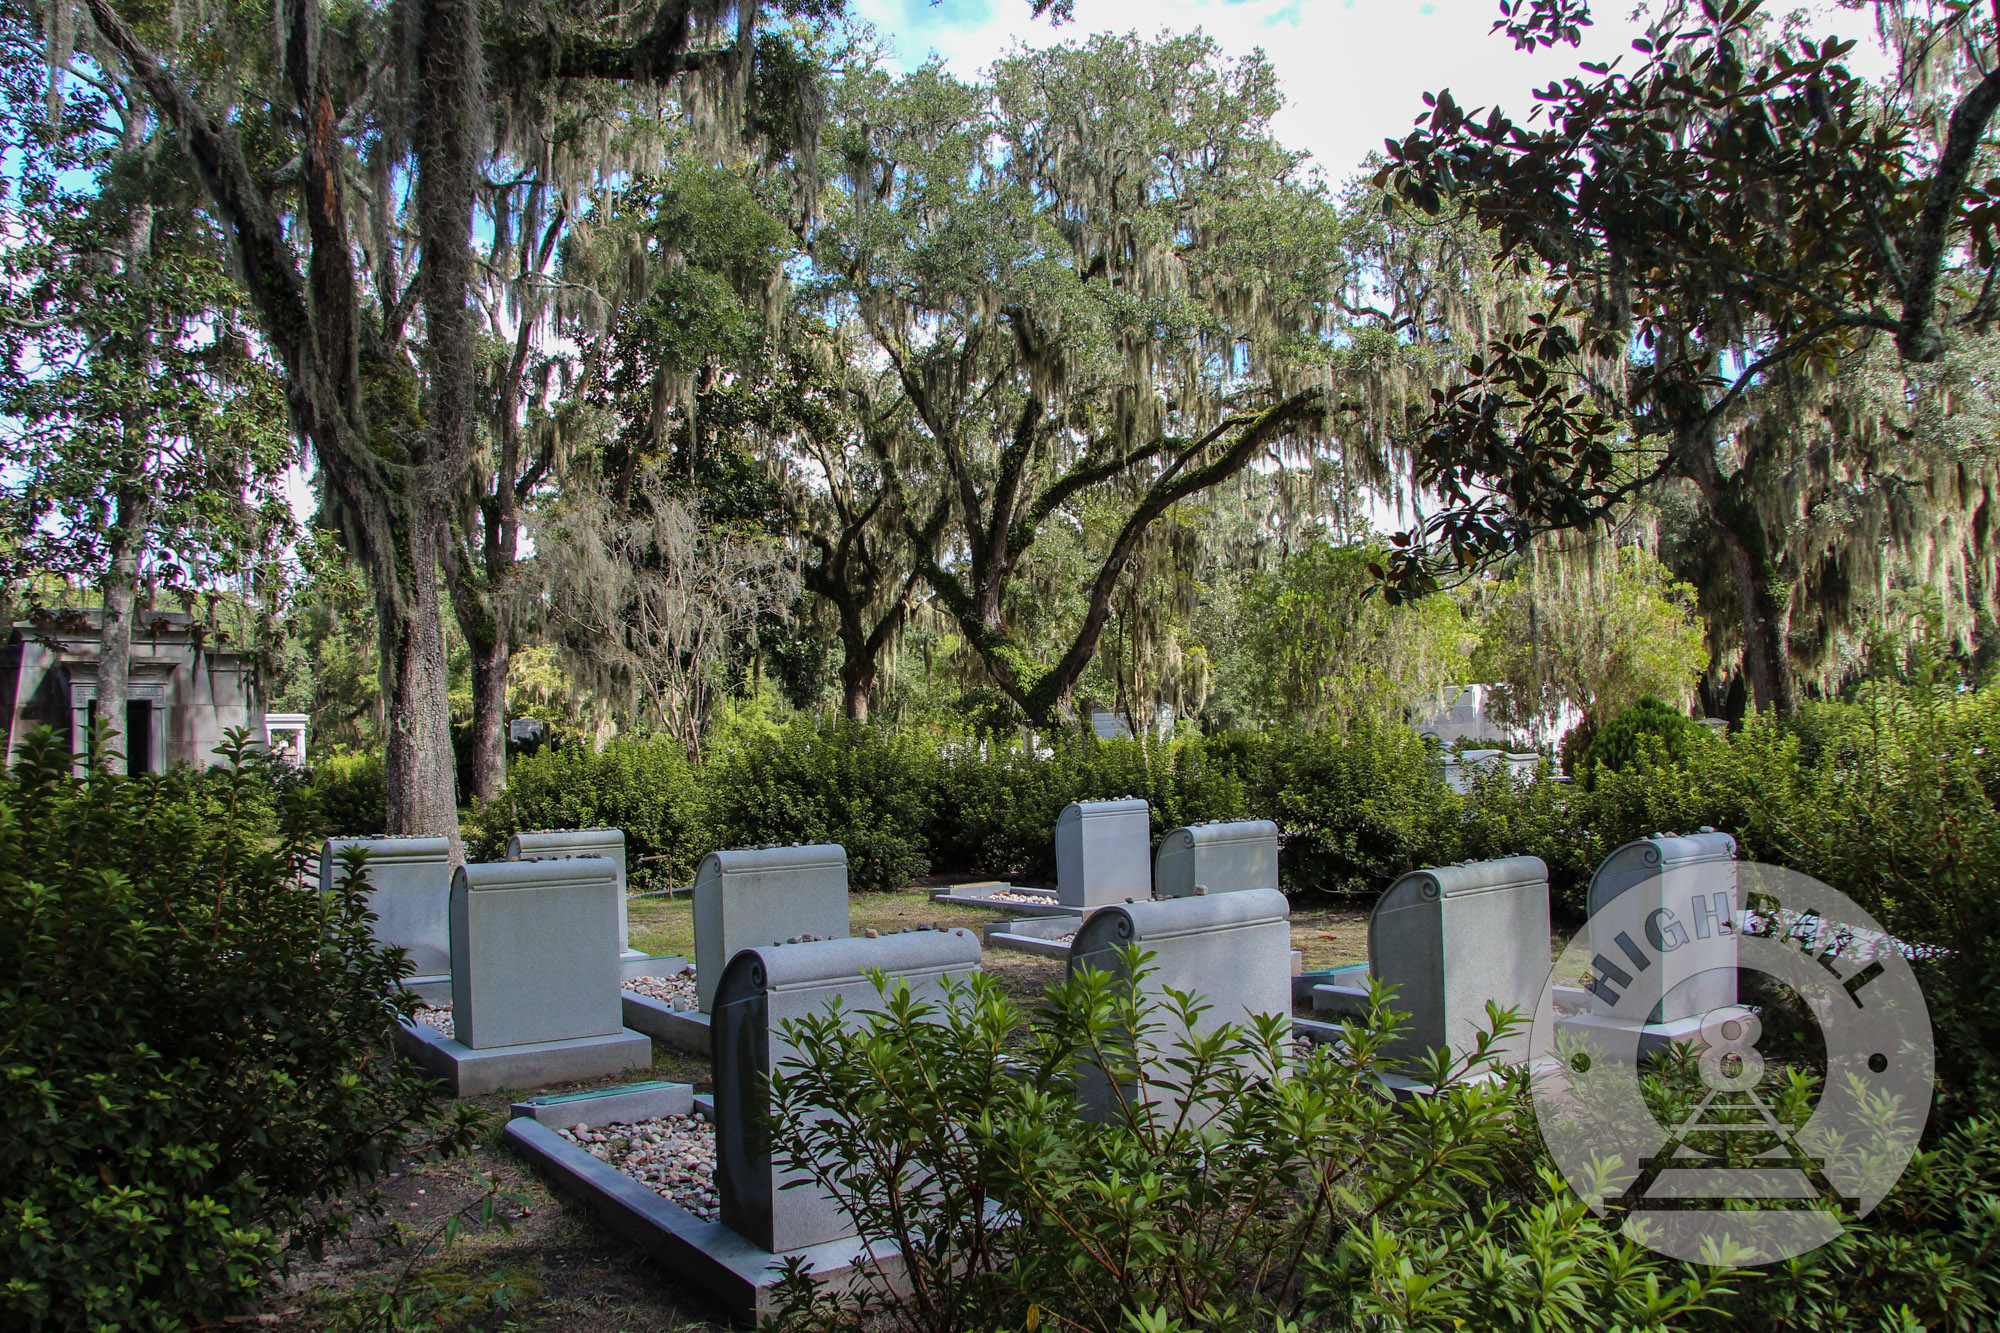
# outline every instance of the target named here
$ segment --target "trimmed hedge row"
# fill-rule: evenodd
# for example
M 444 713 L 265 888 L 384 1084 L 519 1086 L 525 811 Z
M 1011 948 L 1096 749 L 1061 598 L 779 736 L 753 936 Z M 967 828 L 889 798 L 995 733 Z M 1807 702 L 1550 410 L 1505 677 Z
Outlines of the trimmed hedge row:
M 498 856 L 515 830 L 603 825 L 624 828 L 637 875 L 657 882 L 686 883 L 706 851 L 719 847 L 811 841 L 837 841 L 848 849 L 852 883 L 863 890 L 897 887 L 929 874 L 983 873 L 1045 883 L 1054 879 L 1053 828 L 1061 809 L 1071 801 L 1137 796 L 1150 802 L 1155 838 L 1179 824 L 1246 817 L 1275 817 L 1284 829 L 1288 888 L 1349 894 L 1376 889 L 1423 860 L 1457 822 L 1457 803 L 1428 744 L 1404 728 L 1362 729 L 1345 735 L 1232 733 L 1152 744 L 1066 737 L 1040 756 L 1017 747 L 840 723 L 816 726 L 799 719 L 772 734 L 748 738 L 696 769 L 677 748 L 640 741 L 614 743 L 596 754 L 579 747 L 516 760 L 506 798 L 474 809 L 464 822 L 469 856 Z

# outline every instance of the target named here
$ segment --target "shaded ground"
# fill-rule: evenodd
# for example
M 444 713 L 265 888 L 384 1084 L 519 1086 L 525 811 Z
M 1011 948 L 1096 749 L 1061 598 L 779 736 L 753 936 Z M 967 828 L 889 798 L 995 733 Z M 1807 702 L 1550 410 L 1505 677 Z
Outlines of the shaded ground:
M 382 1184 L 392 1215 L 316 1262 L 303 1262 L 261 1326 L 292 1330 L 397 1328 L 376 1313 L 385 1299 L 408 1300 L 422 1313 L 407 1326 L 534 1330 L 538 1333 L 684 1333 L 728 1327 L 704 1303 L 623 1244 L 575 1205 L 553 1193 L 499 1142 L 511 1094 L 468 1099 L 491 1113 L 489 1132 L 479 1148 L 465 1158 L 406 1169 Z M 1293 913 L 1293 942 L 1308 969 L 1366 959 L 1366 911 L 1360 908 L 1301 905 Z M 852 930 L 892 930 L 924 924 L 981 929 L 999 913 L 931 904 L 925 887 L 887 893 L 856 893 L 851 900 Z M 692 907 L 684 894 L 630 902 L 631 942 L 653 953 L 693 954 Z M 1062 972 L 1063 961 L 988 948 L 982 963 L 1018 999 L 1031 1000 Z M 694 1083 L 698 1091 L 710 1091 L 708 1063 L 657 1046 L 651 1077 Z M 488 1178 L 514 1200 L 498 1205 L 512 1230 L 470 1225 L 488 1192 Z M 447 1251 L 425 1254 L 421 1247 L 436 1244 L 451 1216 L 468 1211 L 466 1229 Z M 629 1076 L 539 1090 L 570 1093 L 637 1079 Z

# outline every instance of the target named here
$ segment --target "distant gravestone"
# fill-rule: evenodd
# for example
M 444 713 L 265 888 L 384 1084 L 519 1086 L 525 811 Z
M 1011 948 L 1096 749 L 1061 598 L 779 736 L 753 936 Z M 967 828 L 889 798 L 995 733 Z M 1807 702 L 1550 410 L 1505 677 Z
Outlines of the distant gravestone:
M 807 936 L 842 940 L 850 934 L 846 850 L 835 843 L 802 846 L 725 850 L 710 853 L 699 866 L 693 889 L 697 1001 L 700 1012 L 709 1013 L 725 965 L 740 951 Z
M 1257 1015 L 1290 1015 L 1291 1007 L 1289 904 L 1282 893 L 1270 887 L 1109 906 L 1084 919 L 1069 952 L 1070 972 L 1088 967 L 1122 976 L 1121 948 L 1132 944 L 1154 955 L 1141 995 L 1162 1000 L 1167 990 L 1192 991 L 1209 1005 L 1194 1036 L 1230 1023 L 1248 1026 Z M 1077 1094 L 1087 1116 L 1108 1120 L 1124 1100 L 1137 1098 L 1154 1105 L 1185 1100 L 1186 1088 L 1168 1062 L 1177 1056 L 1172 1045 L 1182 1034 L 1168 1027 L 1146 1049 L 1133 1054 L 1147 1069 L 1148 1088 L 1143 1095 L 1131 1084 L 1115 1084 L 1104 1069 L 1091 1065 L 1081 1071 Z M 1204 1118 L 1217 1108 L 1195 1108 Z
M 1254 888 L 1279 888 L 1278 829 L 1271 820 L 1203 824 L 1175 829 L 1163 839 L 1154 860 L 1153 896 L 1161 899 L 1193 896 L 1199 886 L 1210 893 L 1234 892 Z
M 1117 800 L 1072 803 L 1061 812 L 1055 829 L 1055 848 L 1058 871 L 1057 899 L 1066 907 L 1082 909 L 1151 898 L 1149 807 L 1144 799 L 1129 798 Z
M 965 976 L 977 969 L 981 952 L 977 939 L 966 930 L 908 932 L 873 938 L 840 939 L 750 948 L 736 954 L 720 974 L 714 1002 L 715 1119 L 717 1128 L 717 1184 L 722 1225 L 765 1250 L 779 1255 L 856 1235 L 852 1218 L 806 1174 L 778 1164 L 768 1121 L 768 1077 L 796 1055 L 781 1029 L 784 1022 L 820 1015 L 835 998 L 854 1022 L 880 1007 L 880 997 L 869 974 L 877 970 L 904 981 L 918 998 L 938 999 L 944 979 Z
M 613 862 L 616 871 L 618 944 L 621 956 L 637 958 L 643 956 L 629 946 L 628 897 L 625 834 L 615 827 L 569 831 L 520 832 L 510 837 L 505 854 L 507 861 L 527 861 L 572 857 L 600 857 Z
M 1609 854 L 1594 874 L 1587 893 L 1587 908 L 1594 918 L 1604 905 L 1627 893 L 1647 894 L 1648 904 L 1664 914 L 1651 916 L 1667 939 L 1676 924 L 1694 938 L 1727 937 L 1726 955 L 1732 959 L 1740 905 L 1737 901 L 1736 840 L 1729 835 L 1708 830 L 1690 836 L 1657 835 L 1625 844 Z M 1655 991 L 1652 1024 L 1676 1024 L 1738 1001 L 1738 979 L 1733 967 L 1711 970 L 1667 984 L 1671 969 L 1640 969 L 1626 963 L 1614 941 L 1592 937 L 1593 956 L 1604 959 L 1593 970 L 1614 969 L 1631 980 L 1618 982 L 1620 987 L 1649 986 Z
M 329 839 L 322 848 L 319 871 L 320 890 L 330 893 L 343 877 L 342 853 L 357 846 L 369 853 L 364 873 L 369 885 L 369 908 L 378 918 L 371 929 L 382 946 L 404 948 L 414 966 L 413 980 L 436 980 L 450 971 L 451 949 L 449 903 L 453 872 L 447 839 L 427 837 L 362 837 Z
M 1313 987 L 1314 1008 L 1354 1016 L 1365 1013 L 1371 978 L 1396 988 L 1390 1007 L 1411 1014 L 1409 1022 L 1384 1050 L 1393 1060 L 1406 1065 L 1432 1050 L 1447 1047 L 1461 1056 L 1473 1048 L 1477 1032 L 1488 1027 L 1487 1002 L 1516 1010 L 1522 1025 L 1497 1049 L 1504 1064 L 1527 1059 L 1528 1029 L 1552 967 L 1547 866 L 1539 857 L 1523 856 L 1415 871 L 1400 877 L 1378 900 L 1369 922 L 1369 965 L 1345 970 L 1341 982 Z

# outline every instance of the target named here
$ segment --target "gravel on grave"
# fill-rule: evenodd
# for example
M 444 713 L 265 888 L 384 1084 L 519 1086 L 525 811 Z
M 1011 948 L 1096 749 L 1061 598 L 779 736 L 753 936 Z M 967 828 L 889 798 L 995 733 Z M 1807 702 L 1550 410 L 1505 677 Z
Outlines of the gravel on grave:
M 680 1008 L 693 1008 L 698 1002 L 694 968 L 690 968 L 672 977 L 640 977 L 623 982 L 623 989 L 656 1000 L 674 1005 Z
M 454 1024 L 450 1005 L 429 1005 L 418 1008 L 416 1018 L 448 1039 L 454 1037 Z
M 716 1221 L 719 1205 L 715 1182 L 716 1140 L 714 1125 L 699 1116 L 674 1116 L 651 1120 L 596 1128 L 580 1125 L 556 1131 L 560 1136 L 702 1220 Z
M 1007 887 L 981 896 L 989 901 L 1002 902 L 1016 902 L 1046 905 L 1056 901 L 1056 896 L 1052 893 L 1032 891 L 1018 891 Z

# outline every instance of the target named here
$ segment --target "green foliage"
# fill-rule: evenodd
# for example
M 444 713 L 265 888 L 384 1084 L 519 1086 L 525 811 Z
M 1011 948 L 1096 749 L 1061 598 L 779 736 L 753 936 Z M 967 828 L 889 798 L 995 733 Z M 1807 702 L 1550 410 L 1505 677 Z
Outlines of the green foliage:
M 1668 1328 L 1728 1293 L 1724 1272 L 1674 1269 L 1617 1234 L 1535 1160 L 1520 1080 L 1463 1081 L 1491 1064 L 1483 1049 L 1460 1061 L 1441 1053 L 1418 1077 L 1456 1084 L 1439 1098 L 1401 1101 L 1381 1095 L 1382 1047 L 1398 1021 L 1379 991 L 1371 1015 L 1349 1027 L 1347 1043 L 1294 1058 L 1282 1017 L 1198 1033 L 1199 1002 L 1178 992 L 1152 1003 L 1113 975 L 1086 968 L 1047 990 L 1045 1006 L 1030 1010 L 1010 1001 L 991 978 L 976 975 L 930 1005 L 883 979 L 884 1007 L 851 1028 L 841 1017 L 819 1016 L 789 1026 L 799 1056 L 773 1073 L 779 1151 L 847 1205 L 863 1236 L 897 1251 L 908 1288 L 829 1296 L 798 1280 L 782 1291 L 783 1323 L 794 1328 L 854 1327 L 875 1312 L 937 1333 L 1026 1328 L 1117 1330 L 1512 1327 L 1532 1308 L 1538 1329 Z M 1072 1082 L 1093 1065 L 1136 1080 L 1099 1123 L 1081 1113 Z M 1141 1040 L 1168 1054 L 1147 1079 L 1121 1055 Z M 1494 1014 L 1495 1034 L 1518 1026 L 1517 1016 Z M 1141 973 L 1147 957 L 1132 950 L 1124 968 Z
M 801 719 L 774 733 L 754 737 L 724 753 L 703 775 L 709 803 L 709 821 L 721 847 L 771 843 L 839 842 L 847 849 L 851 887 L 864 890 L 900 887 L 930 871 L 930 830 L 940 789 L 938 749 L 926 736 L 845 722 L 818 728 Z
M 1254 765 L 1252 812 L 1276 820 L 1284 834 L 1282 869 L 1286 887 L 1344 893 L 1379 891 L 1401 874 L 1427 865 L 1454 862 L 1460 801 L 1446 785 L 1436 749 L 1405 725 L 1368 719 L 1343 732 L 1282 732 L 1261 736 L 1249 747 Z
M 1249 695 L 1265 716 L 1302 725 L 1322 725 L 1365 713 L 1400 721 L 1406 708 L 1467 677 L 1467 659 L 1477 643 L 1458 604 L 1445 596 L 1396 607 L 1375 594 L 1377 581 L 1370 570 L 1387 558 L 1384 548 L 1318 541 L 1292 553 L 1268 570 L 1252 575 L 1243 593 L 1239 633 Z
M 300 890 L 319 830 L 308 792 L 269 784 L 242 732 L 225 749 L 229 773 L 178 782 L 69 777 L 70 757 L 51 732 L 33 732 L 0 795 L 0 1324 L 25 1329 L 205 1327 L 251 1306 L 286 1248 L 321 1244 L 374 1204 L 365 1184 L 398 1152 L 464 1144 L 472 1126 L 469 1111 L 447 1124 L 433 1101 L 428 1081 L 389 1055 L 396 1016 L 414 1004 L 396 986 L 407 960 L 374 948 L 361 880 L 352 870 L 330 896 Z
M 1645 696 L 1602 726 L 1584 753 L 1578 775 L 1587 787 L 1594 784 L 1598 770 L 1621 771 L 1631 766 L 1643 754 L 1656 749 L 1666 759 L 1680 760 L 1705 739 L 1705 727 L 1653 697 Z
M 1086 969 L 1047 989 L 1043 1006 L 1019 1006 L 990 977 L 974 976 L 928 1004 L 882 977 L 883 1007 L 854 1023 L 823 1015 L 787 1027 L 799 1053 L 772 1077 L 778 1152 L 846 1205 L 864 1237 L 897 1253 L 906 1285 L 830 1295 L 796 1273 L 780 1292 L 780 1328 L 833 1330 L 885 1315 L 887 1325 L 949 1331 L 1054 1328 L 1125 1332 L 1232 1328 L 1342 1330 L 1491 1328 L 1673 1330 L 1977 1329 L 1991 1327 L 2000 1298 L 2000 1121 L 1970 1119 L 1918 1157 L 1882 1206 L 1823 1248 L 1781 1266 L 1735 1270 L 1679 1263 L 1647 1252 L 1619 1233 L 1620 1218 L 1593 1215 L 1543 1156 L 1519 1070 L 1486 1081 L 1487 1045 L 1459 1059 L 1436 1052 L 1420 1070 L 1393 1070 L 1381 1052 L 1402 1016 L 1381 989 L 1342 1045 L 1293 1056 L 1280 1020 L 1198 1034 L 1199 1001 L 1175 991 L 1149 1003 L 1111 974 Z M 1641 1077 L 1649 1100 L 1690 1105 L 1703 1094 L 1695 1059 L 1667 1057 Z M 1073 1081 L 1094 1065 L 1133 1088 L 1098 1122 L 1080 1112 Z M 1818 1075 L 1773 1067 L 1776 1107 L 1795 1122 L 1811 1112 Z M 1390 1071 L 1449 1086 L 1442 1096 L 1401 1100 L 1383 1096 L 1378 1079 Z M 1125 1056 L 1142 1039 L 1166 1056 L 1143 1073 Z M 1489 1040 L 1518 1026 L 1519 1016 L 1489 1009 Z M 1146 956 L 1131 950 L 1123 970 L 1143 972 Z
M 329 754 L 313 761 L 310 781 L 317 798 L 322 827 L 329 836 L 357 836 L 378 835 L 386 832 L 386 786 L 383 761 L 379 752 Z
M 1683 707 L 1690 701 L 1697 675 L 1709 662 L 1703 633 L 1695 621 L 1694 589 L 1674 580 L 1663 565 L 1639 547 L 1623 547 L 1590 562 L 1538 555 L 1518 575 L 1479 590 L 1479 647 L 1471 666 L 1471 678 L 1495 683 L 1489 699 L 1496 720 L 1520 729 L 1549 728 L 1569 706 L 1582 709 L 1585 729 L 1599 727 L 1646 696 L 1661 696 Z
M 707 825 L 706 797 L 696 771 L 678 744 L 639 740 L 620 740 L 595 751 L 588 744 L 568 744 L 513 760 L 507 792 L 497 800 L 476 805 L 462 823 L 468 858 L 476 860 L 499 860 L 511 835 L 521 831 L 615 827 L 625 832 L 629 888 L 638 892 L 655 886 L 656 880 L 673 885 L 690 883 L 699 859 L 715 846 Z

